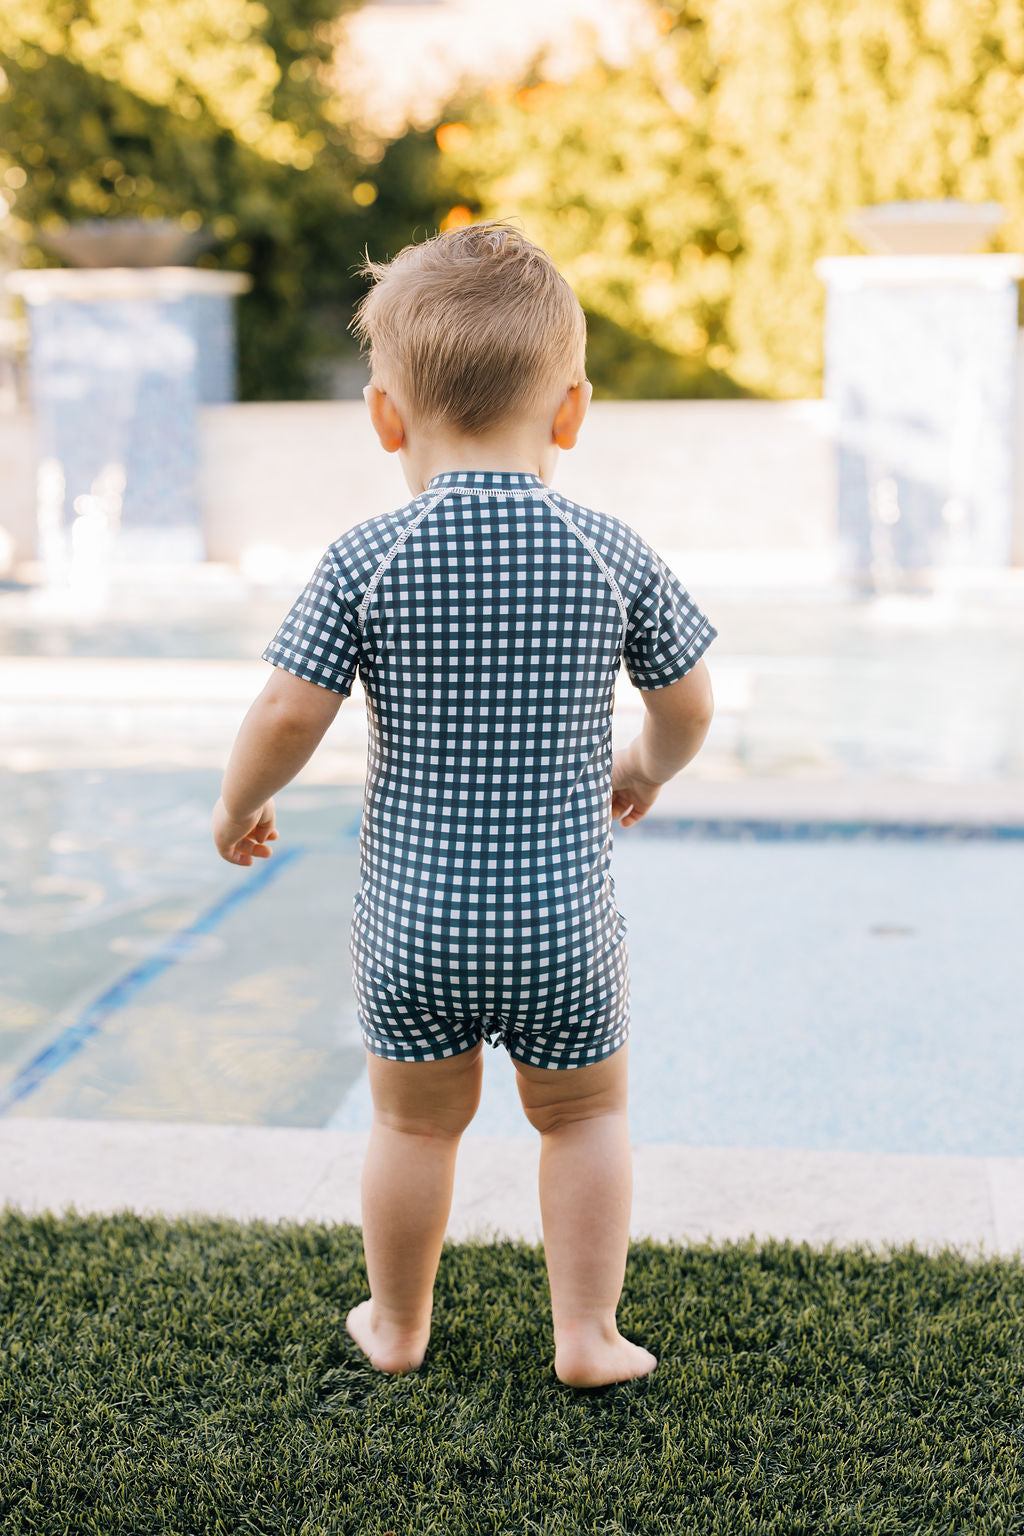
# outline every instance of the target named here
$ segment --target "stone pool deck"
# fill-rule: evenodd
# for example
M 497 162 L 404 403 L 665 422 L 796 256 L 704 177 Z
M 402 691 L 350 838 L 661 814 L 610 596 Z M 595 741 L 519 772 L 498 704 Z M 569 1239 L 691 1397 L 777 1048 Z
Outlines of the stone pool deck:
M 775 1238 L 847 1246 L 863 1242 L 878 1249 L 913 1242 L 928 1252 L 951 1246 L 970 1257 L 1020 1256 L 1024 1238 L 1024 1158 L 894 1155 L 809 1151 L 634 1145 L 633 1238 L 682 1243 Z M 360 1223 L 360 1172 L 367 1136 L 320 1129 L 41 1118 L 0 1121 L 0 1203 L 29 1212 L 111 1213 L 122 1210 L 176 1217 L 222 1215 L 242 1220 Z M 448 1239 L 541 1241 L 537 1186 L 540 1138 L 533 1141 L 478 1137 L 461 1147 Z

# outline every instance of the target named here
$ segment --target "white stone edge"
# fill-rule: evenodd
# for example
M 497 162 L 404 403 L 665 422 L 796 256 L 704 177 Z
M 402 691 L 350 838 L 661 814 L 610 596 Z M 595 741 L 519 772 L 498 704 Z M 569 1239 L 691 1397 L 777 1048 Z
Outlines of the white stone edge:
M 5 285 L 32 305 L 62 299 L 81 301 L 122 298 L 156 298 L 171 299 L 190 294 L 236 295 L 247 291 L 252 287 L 252 278 L 248 274 L 187 267 L 155 267 L 151 268 L 61 268 L 25 269 L 8 274 Z
M 692 1244 L 771 1239 L 883 1249 L 913 1243 L 926 1252 L 952 1248 L 969 1258 L 1013 1257 L 1024 1263 L 1024 1157 L 921 1156 L 792 1149 L 740 1149 L 634 1144 L 633 1239 Z M 368 1136 L 322 1129 L 162 1122 L 13 1117 L 0 1122 L 0 1205 L 33 1214 L 137 1212 L 140 1216 L 361 1224 L 359 1179 Z M 542 1240 L 537 1188 L 540 1141 L 470 1136 L 458 1159 L 448 1241 Z
M 919 285 L 937 282 L 959 281 L 985 287 L 1001 287 L 1011 280 L 1024 276 L 1024 253 L 992 253 L 988 254 L 912 254 L 832 256 L 817 259 L 814 264 L 815 275 L 834 288 L 850 289 L 871 285 Z

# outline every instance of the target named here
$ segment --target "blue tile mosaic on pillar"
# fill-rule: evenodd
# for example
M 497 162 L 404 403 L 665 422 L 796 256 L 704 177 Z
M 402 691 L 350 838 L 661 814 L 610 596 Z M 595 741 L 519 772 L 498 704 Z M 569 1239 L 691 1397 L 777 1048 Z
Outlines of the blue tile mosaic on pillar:
M 189 327 L 197 343 L 197 361 L 196 396 L 200 405 L 226 403 L 236 399 L 236 349 L 233 296 L 213 293 L 190 293 L 180 301 L 189 314 Z
M 839 282 L 829 288 L 826 322 L 826 396 L 836 403 L 838 432 L 839 528 L 844 564 L 849 569 L 899 572 L 944 567 L 1003 567 L 1010 562 L 1013 497 L 1017 322 L 1017 284 L 1006 282 L 931 281 L 918 284 L 871 281 L 851 287 Z
M 31 372 L 40 459 L 57 460 L 64 476 L 63 523 L 66 531 L 74 520 L 76 498 L 94 493 L 110 466 L 121 466 L 124 477 L 119 543 L 130 556 L 140 534 L 160 530 L 185 535 L 193 558 L 203 558 L 197 483 L 197 405 L 230 400 L 234 395 L 234 349 L 232 299 L 227 296 L 192 293 L 168 298 L 100 298 L 84 301 L 60 298 L 29 306 L 31 329 Z

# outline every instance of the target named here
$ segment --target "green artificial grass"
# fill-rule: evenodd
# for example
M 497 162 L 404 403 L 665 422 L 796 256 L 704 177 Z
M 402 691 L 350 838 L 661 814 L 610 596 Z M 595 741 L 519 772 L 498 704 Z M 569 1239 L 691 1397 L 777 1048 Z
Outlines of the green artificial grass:
M 179 1536 L 320 1536 L 490 1536 L 742 1533 L 965 1533 L 1024 1533 L 1024 1267 L 1018 1262 L 896 1248 L 820 1248 L 780 1241 L 677 1247 L 646 1241 L 632 1244 L 618 1322 L 623 1334 L 652 1348 L 661 1362 L 649 1378 L 583 1393 L 555 1378 L 543 1248 L 515 1243 L 446 1245 L 439 1269 L 431 1343 L 420 1372 L 392 1378 L 373 1370 L 344 1331 L 344 1313 L 367 1294 L 360 1230 L 353 1226 L 24 1213 L 8 1207 L 0 1215 L 0 1436 L 0 1530 L 4 1536 Z

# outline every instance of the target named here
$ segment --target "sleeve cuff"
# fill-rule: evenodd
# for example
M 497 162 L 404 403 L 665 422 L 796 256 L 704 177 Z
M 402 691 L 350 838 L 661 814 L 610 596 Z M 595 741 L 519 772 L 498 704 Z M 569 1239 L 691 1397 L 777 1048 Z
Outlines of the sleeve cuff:
M 308 668 L 288 662 L 279 654 L 268 648 L 262 654 L 262 659 L 284 671 L 303 680 L 345 697 L 350 696 L 354 680 L 346 681 L 321 669 L 314 674 Z
M 719 633 L 707 619 L 701 628 L 689 643 L 685 655 L 648 674 L 633 673 L 627 665 L 626 669 L 632 683 L 639 691 L 652 691 L 665 687 L 679 680 L 690 672 Z

